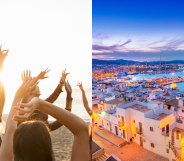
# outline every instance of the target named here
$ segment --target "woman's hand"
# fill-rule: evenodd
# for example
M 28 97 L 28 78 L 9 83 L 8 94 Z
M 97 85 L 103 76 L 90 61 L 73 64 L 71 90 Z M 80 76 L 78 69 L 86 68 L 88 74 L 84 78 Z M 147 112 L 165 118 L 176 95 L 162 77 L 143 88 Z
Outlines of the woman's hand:
M 65 89 L 67 93 L 71 94 L 72 93 L 72 89 L 70 85 L 68 79 L 67 82 L 63 80 L 65 84 Z
M 26 96 L 36 87 L 39 82 L 37 82 L 33 85 L 32 86 L 32 81 L 33 83 L 35 78 L 32 79 L 31 76 L 27 81 L 25 78 L 22 84 L 18 89 L 16 92 L 15 97 L 17 97 L 21 99 Z
M 36 109 L 40 106 L 40 104 L 41 100 L 38 98 L 37 97 L 33 98 L 29 103 L 20 103 L 16 104 L 19 105 L 19 107 L 18 106 L 15 106 L 14 109 L 18 110 L 19 115 L 14 115 L 13 120 L 16 121 L 23 122 L 27 120 L 35 110 Z M 24 108 L 20 108 L 20 106 L 21 106 L 22 107 L 26 107 L 23 109 Z
M 62 71 L 62 77 L 60 78 L 64 78 L 62 79 L 66 80 L 67 75 L 71 73 L 69 72 L 70 73 L 66 73 L 66 69 Z
M 21 73 L 22 83 L 26 78 L 26 83 L 28 80 L 31 76 L 31 71 L 29 70 L 30 71 L 26 70 L 26 73 L 24 70 L 22 74 Z
M 82 84 L 82 81 L 80 84 L 78 81 L 76 86 L 79 86 L 80 90 L 83 91 L 84 91 Z
M 4 59 L 5 61 L 6 56 L 9 56 L 7 55 L 9 51 L 10 50 L 2 50 L 4 51 L 1 50 L 2 46 L 1 44 L 0 47 L 0 72 L 2 70 Z
M 44 79 L 49 77 L 47 75 L 45 78 L 45 74 L 47 74 L 50 70 L 47 69 L 49 68 L 45 69 L 44 71 L 41 71 L 37 77 L 39 79 Z

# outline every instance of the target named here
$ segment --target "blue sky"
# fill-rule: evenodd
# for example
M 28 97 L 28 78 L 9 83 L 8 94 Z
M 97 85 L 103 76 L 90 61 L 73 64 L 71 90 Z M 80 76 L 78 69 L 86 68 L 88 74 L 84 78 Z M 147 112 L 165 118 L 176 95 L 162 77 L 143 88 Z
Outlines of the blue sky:
M 160 1 L 156 0 L 149 0 L 149 4 L 147 0 L 135 0 L 131 1 L 117 0 L 112 1 L 98 0 L 92 0 L 92 28 L 93 40 L 92 39 L 93 46 L 93 58 L 100 59 L 127 59 L 143 61 L 147 60 L 148 61 L 159 60 L 160 54 L 164 60 L 179 60 L 184 59 L 184 1 L 174 1 L 164 0 Z

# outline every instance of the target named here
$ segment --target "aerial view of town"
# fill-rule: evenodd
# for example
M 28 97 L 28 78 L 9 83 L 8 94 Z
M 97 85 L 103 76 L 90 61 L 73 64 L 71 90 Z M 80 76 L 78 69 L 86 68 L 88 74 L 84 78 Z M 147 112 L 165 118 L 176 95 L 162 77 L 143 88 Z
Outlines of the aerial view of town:
M 131 2 L 119 1 L 114 2 L 110 1 L 97 1 L 93 0 L 93 33 L 92 56 L 92 106 L 93 112 L 92 117 L 93 121 L 92 128 L 93 133 L 92 152 L 92 161 L 184 161 L 184 29 L 184 10 L 181 8 L 184 4 L 181 0 L 176 4 L 166 1 L 152 1 L 148 4 L 144 1 L 135 1 Z

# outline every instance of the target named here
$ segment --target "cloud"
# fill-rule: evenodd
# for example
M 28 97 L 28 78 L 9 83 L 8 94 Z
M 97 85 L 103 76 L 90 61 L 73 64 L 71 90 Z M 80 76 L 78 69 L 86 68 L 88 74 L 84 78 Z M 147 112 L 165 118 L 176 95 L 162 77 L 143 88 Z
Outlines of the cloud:
M 99 32 L 100 33 L 93 34 L 92 37 L 94 39 L 102 40 L 107 39 L 111 36 L 108 36 Z
M 167 50 L 167 51 L 174 50 L 178 50 L 179 47 L 181 47 L 181 45 L 184 45 L 184 39 L 173 39 L 171 40 L 166 42 L 166 44 L 161 46 L 155 47 L 151 47 L 149 48 L 160 50 L 160 51 Z M 164 42 L 163 40 L 162 42 Z
M 126 59 L 132 60 L 149 61 L 156 61 L 160 60 L 160 56 L 161 54 L 162 61 L 166 59 L 166 61 L 175 60 L 180 60 L 184 59 L 184 50 L 180 50 L 176 51 L 172 50 L 173 51 L 168 51 L 150 52 L 145 52 L 137 51 L 131 50 L 133 51 L 126 52 L 122 52 L 104 53 L 92 53 L 92 57 L 96 59 L 109 59 L 109 57 L 113 57 L 113 59 L 123 59 L 128 60 Z
M 125 46 L 127 44 L 131 42 L 130 38 L 129 40 L 128 40 L 124 43 L 119 45 L 117 44 L 110 46 L 96 45 L 92 45 L 92 50 L 102 51 L 106 50 L 107 51 L 116 51 L 120 49 L 120 48 Z

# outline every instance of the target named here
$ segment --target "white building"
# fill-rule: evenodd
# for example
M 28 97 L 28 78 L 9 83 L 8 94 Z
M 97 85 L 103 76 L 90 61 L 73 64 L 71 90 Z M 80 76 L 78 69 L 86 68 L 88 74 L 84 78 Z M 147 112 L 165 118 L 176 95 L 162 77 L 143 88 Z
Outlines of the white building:
M 180 157 L 184 158 L 184 128 L 181 123 L 176 122 L 177 115 L 175 111 L 171 111 L 163 108 L 163 103 L 159 101 L 152 102 L 148 103 L 138 102 L 140 101 L 136 101 L 122 105 L 121 105 L 113 109 L 105 111 L 98 111 L 93 115 L 96 122 L 101 125 L 106 129 L 110 131 L 128 142 L 133 141 L 147 149 L 164 157 L 169 158 L 170 161 L 176 160 L 176 157 Z

